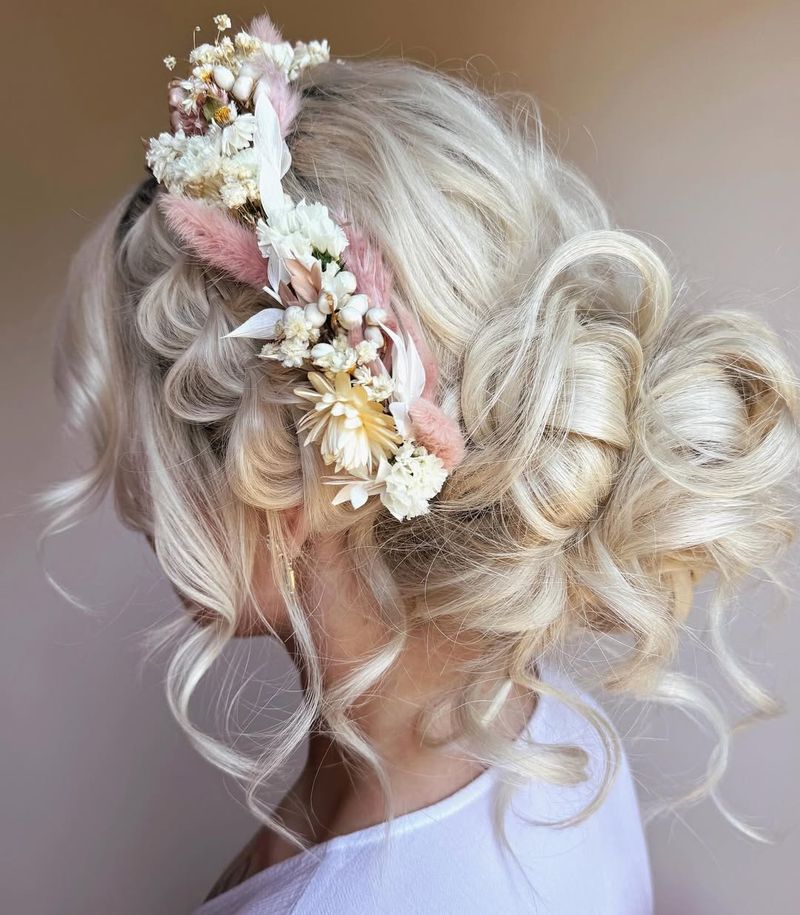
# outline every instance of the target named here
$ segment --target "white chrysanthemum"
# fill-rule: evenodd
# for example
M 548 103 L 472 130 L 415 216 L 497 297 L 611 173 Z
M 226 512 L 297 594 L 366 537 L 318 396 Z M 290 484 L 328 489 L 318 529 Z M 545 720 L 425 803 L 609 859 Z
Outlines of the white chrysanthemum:
M 298 425 L 299 431 L 307 431 L 304 445 L 319 441 L 322 458 L 326 464 L 334 464 L 337 472 L 343 469 L 353 472 L 371 472 L 374 462 L 391 455 L 401 440 L 396 430 L 393 418 L 378 405 L 368 400 L 362 386 L 352 384 L 350 374 L 338 371 L 332 379 L 317 372 L 310 372 L 307 377 L 312 387 L 295 389 L 295 394 L 309 401 L 311 406 Z
M 171 183 L 165 180 L 170 190 L 193 196 L 214 196 L 218 191 L 221 178 L 221 170 L 222 158 L 216 146 L 207 135 L 193 135 L 186 137 L 183 155 L 173 161 L 171 167 Z
M 150 139 L 146 153 L 146 162 L 151 169 L 157 181 L 168 183 L 172 176 L 173 166 L 176 160 L 183 156 L 186 148 L 186 136 L 183 130 L 179 130 L 174 134 L 167 132 L 162 132 L 156 137 Z
M 400 520 L 425 514 L 429 509 L 429 500 L 439 492 L 447 476 L 447 472 L 440 458 L 406 440 L 398 449 L 384 481 L 384 488 L 380 493 L 380 499 L 394 517 Z
M 280 342 L 279 349 L 283 365 L 287 367 L 301 367 L 304 361 L 310 358 L 308 340 L 298 337 L 288 337 Z
M 335 336 L 331 343 L 320 343 L 313 347 L 311 354 L 312 360 L 315 365 L 327 371 L 338 372 L 350 372 L 355 369 L 357 362 L 357 353 L 355 348 L 349 345 L 346 335 L 339 335 Z
M 279 331 L 288 339 L 295 339 L 307 344 L 319 338 L 320 329 L 307 319 L 303 308 L 295 304 L 286 308 L 279 324 Z
M 271 247 L 282 259 L 296 259 L 309 268 L 314 265 L 316 251 L 338 258 L 348 243 L 344 232 L 331 218 L 326 206 L 320 203 L 307 203 L 304 199 L 295 204 L 290 202 L 280 210 L 269 213 L 269 222 L 260 222 L 258 228 L 259 245 L 262 249 Z

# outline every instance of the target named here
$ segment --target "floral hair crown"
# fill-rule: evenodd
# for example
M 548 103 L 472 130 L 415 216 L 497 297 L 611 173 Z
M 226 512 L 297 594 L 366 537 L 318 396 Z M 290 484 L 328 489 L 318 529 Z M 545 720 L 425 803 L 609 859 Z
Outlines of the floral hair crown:
M 323 461 L 335 471 L 324 481 L 339 488 L 332 501 L 359 508 L 374 494 L 399 521 L 426 513 L 449 472 L 463 457 L 464 443 L 458 425 L 433 402 L 437 366 L 416 322 L 399 304 L 391 305 L 391 278 L 376 248 L 350 221 L 334 219 L 321 202 L 292 199 L 281 186 L 292 160 L 285 139 L 301 104 L 295 81 L 306 69 L 329 61 L 328 41 L 286 43 L 268 17 L 259 17 L 245 30 L 230 38 L 231 18 L 223 14 L 214 17 L 216 40 L 195 46 L 189 56 L 190 75 L 170 81 L 168 89 L 172 130 L 149 140 L 145 159 L 153 175 L 167 190 L 158 203 L 172 229 L 199 259 L 268 295 L 272 302 L 225 336 L 264 340 L 260 358 L 304 371 L 305 381 L 293 391 L 307 406 L 297 430 L 305 434 L 304 445 L 318 443 Z M 178 62 L 170 55 L 163 60 L 171 72 Z

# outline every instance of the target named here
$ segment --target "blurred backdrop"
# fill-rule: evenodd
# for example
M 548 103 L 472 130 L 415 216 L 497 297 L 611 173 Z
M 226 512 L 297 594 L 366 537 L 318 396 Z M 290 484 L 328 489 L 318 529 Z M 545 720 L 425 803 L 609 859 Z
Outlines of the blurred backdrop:
M 225 10 L 240 24 L 264 9 L 254 4 L 142 0 L 134 4 L 29 0 L 4 13 L 6 74 L 3 157 L 3 332 L 0 336 L 2 463 L 0 467 L 2 641 L 0 645 L 0 910 L 17 915 L 155 915 L 185 912 L 200 900 L 226 861 L 255 829 L 235 790 L 193 752 L 167 712 L 158 660 L 141 667 L 140 636 L 177 606 L 144 543 L 122 529 L 107 509 L 51 546 L 48 560 L 53 573 L 93 609 L 82 614 L 49 588 L 33 551 L 39 523 L 27 505 L 31 493 L 77 469 L 83 448 L 64 439 L 49 376 L 55 307 L 70 253 L 111 203 L 144 175 L 141 140 L 166 128 L 164 55 L 185 49 L 194 26 Z M 268 9 L 289 40 L 327 37 L 336 56 L 401 54 L 453 70 L 468 66 L 490 86 L 534 92 L 554 144 L 595 182 L 623 227 L 647 237 L 689 282 L 690 295 L 703 304 L 752 307 L 779 329 L 798 359 L 800 203 L 800 56 L 797 52 L 800 5 L 792 0 L 539 1 L 531 0 L 349 0 L 344 4 L 275 0 Z M 800 684 L 795 657 L 800 643 L 797 596 L 779 613 L 772 592 L 754 583 L 742 600 L 733 640 L 758 675 L 789 705 L 785 718 L 758 725 L 738 739 L 723 794 L 754 823 L 771 827 L 781 841 L 771 848 L 752 844 L 734 831 L 710 804 L 656 822 L 648 829 L 660 913 L 781 913 L 796 911 L 800 756 Z M 653 789 L 676 790 L 699 774 L 710 740 L 690 722 L 656 711 L 643 724 L 636 709 L 621 708 L 618 715 L 646 804 Z M 285 658 L 267 644 L 252 645 L 264 702 L 287 673 Z M 702 651 L 687 650 L 683 663 L 717 682 Z M 690 621 L 702 637 L 702 615 Z

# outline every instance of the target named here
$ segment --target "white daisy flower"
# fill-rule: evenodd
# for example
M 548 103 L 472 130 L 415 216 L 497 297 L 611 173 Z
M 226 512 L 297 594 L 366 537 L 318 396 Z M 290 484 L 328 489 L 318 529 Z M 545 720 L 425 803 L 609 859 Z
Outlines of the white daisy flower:
M 221 153 L 225 156 L 230 156 L 248 147 L 252 144 L 255 128 L 255 115 L 248 113 L 240 114 L 233 102 L 229 102 L 216 108 L 208 134 L 217 145 Z
M 385 457 L 380 457 L 378 468 L 374 478 L 365 470 L 356 471 L 346 476 L 333 476 L 324 480 L 325 485 L 335 485 L 341 487 L 332 500 L 332 504 L 336 505 L 349 502 L 354 509 L 358 509 L 373 495 L 378 495 L 385 490 L 385 480 L 390 471 L 390 465 Z
M 192 73 L 193 78 L 201 83 L 206 84 L 211 83 L 213 76 L 213 67 L 209 64 L 203 64 L 193 68 Z

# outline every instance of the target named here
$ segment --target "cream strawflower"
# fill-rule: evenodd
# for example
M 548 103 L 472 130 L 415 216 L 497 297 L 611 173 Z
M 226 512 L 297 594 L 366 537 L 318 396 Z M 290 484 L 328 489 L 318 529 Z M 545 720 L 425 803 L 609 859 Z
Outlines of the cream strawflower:
M 350 375 L 344 372 L 337 372 L 332 379 L 317 372 L 310 372 L 307 377 L 312 387 L 295 389 L 294 393 L 310 402 L 311 407 L 298 424 L 299 431 L 307 431 L 305 445 L 319 440 L 322 457 L 326 464 L 335 464 L 335 470 L 370 472 L 374 462 L 391 455 L 402 440 L 396 430 L 393 418 L 384 412 L 380 405 L 368 400 L 364 387 L 352 384 Z

